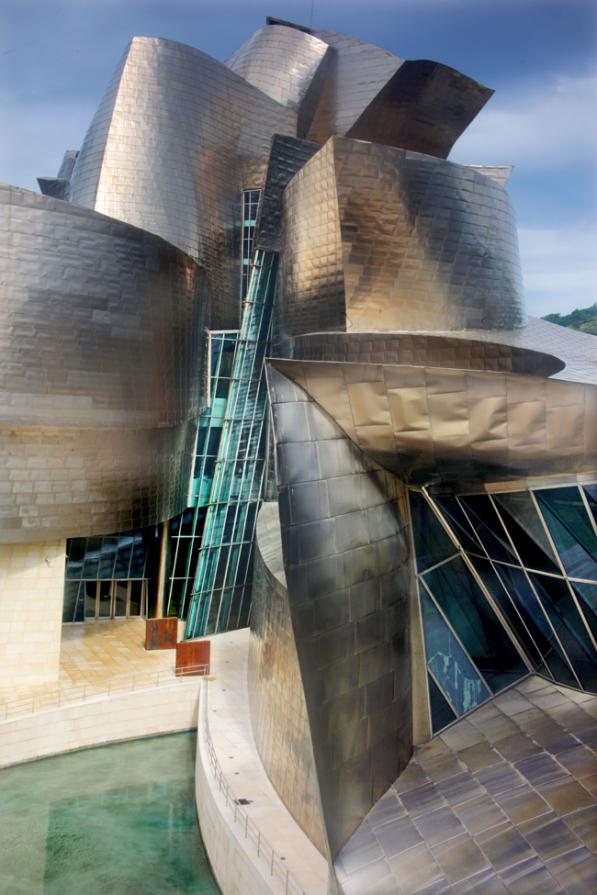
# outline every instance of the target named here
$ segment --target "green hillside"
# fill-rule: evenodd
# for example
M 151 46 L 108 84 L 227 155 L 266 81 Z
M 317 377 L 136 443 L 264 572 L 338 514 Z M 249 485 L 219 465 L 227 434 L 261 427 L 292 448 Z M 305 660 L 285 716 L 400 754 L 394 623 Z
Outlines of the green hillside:
M 553 323 L 578 330 L 590 334 L 597 335 L 597 302 L 587 308 L 577 309 L 568 314 L 564 315 L 557 313 L 548 314 L 543 319 Z

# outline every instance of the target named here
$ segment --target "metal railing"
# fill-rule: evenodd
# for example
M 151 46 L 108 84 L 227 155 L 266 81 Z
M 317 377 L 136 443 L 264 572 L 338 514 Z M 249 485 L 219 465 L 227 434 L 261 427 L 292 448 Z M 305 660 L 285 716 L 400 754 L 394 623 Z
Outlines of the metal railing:
M 226 806 L 233 812 L 233 822 L 240 824 L 245 839 L 255 846 L 257 855 L 263 862 L 271 877 L 280 881 L 284 895 L 306 895 L 304 890 L 291 875 L 284 857 L 278 855 L 270 844 L 262 834 L 243 806 L 242 801 L 235 796 L 225 777 L 217 757 L 210 733 L 207 710 L 208 695 L 208 682 L 205 678 L 201 691 L 202 717 L 205 733 L 205 739 L 209 761 L 218 789 L 224 797 Z
M 0 703 L 0 722 L 73 703 L 83 702 L 93 699 L 160 687 L 193 677 L 209 674 L 209 667 L 206 663 L 183 668 L 176 672 L 174 667 L 152 671 L 142 671 L 120 675 L 100 682 L 88 682 L 70 687 L 62 687 L 57 691 L 32 694 L 22 698 Z

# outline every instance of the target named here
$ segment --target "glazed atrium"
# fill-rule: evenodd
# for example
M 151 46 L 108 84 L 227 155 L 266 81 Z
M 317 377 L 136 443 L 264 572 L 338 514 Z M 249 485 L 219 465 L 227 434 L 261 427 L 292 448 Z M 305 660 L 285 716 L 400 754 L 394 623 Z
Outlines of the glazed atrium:
M 211 639 L 212 650 L 230 649 L 239 671 L 225 686 L 246 708 L 249 740 L 284 823 L 295 829 L 323 880 L 302 882 L 300 865 L 285 881 L 273 871 L 283 847 L 271 846 L 271 871 L 248 869 L 231 820 L 198 765 L 198 813 L 213 872 L 223 893 L 294 892 L 353 895 L 577 895 L 597 887 L 597 723 L 597 354 L 595 338 L 526 315 L 515 221 L 507 190 L 511 168 L 449 162 L 451 147 L 490 99 L 492 90 L 440 62 L 406 60 L 356 38 L 270 19 L 223 63 L 194 48 L 161 38 L 134 37 L 118 64 L 79 150 L 68 150 L 56 177 L 39 177 L 40 194 L 0 185 L 1 443 L 0 480 L 0 680 L 33 686 L 57 677 L 63 632 L 101 620 L 178 617 L 183 640 Z M 220 671 L 200 697 L 200 729 L 208 691 L 225 717 Z M 245 887 L 231 879 L 236 864 Z

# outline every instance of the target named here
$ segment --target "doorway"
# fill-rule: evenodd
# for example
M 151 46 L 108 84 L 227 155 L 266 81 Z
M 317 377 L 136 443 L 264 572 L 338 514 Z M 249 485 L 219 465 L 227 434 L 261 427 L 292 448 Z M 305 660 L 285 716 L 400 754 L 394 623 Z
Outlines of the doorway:
M 89 580 L 80 583 L 84 588 L 85 620 L 136 617 L 145 615 L 147 580 L 143 579 Z

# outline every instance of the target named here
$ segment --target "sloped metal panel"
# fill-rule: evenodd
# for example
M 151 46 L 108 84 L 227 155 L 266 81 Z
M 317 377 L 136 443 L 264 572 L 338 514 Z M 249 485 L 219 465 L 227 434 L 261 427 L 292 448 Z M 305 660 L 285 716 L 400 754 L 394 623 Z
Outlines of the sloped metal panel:
M 158 38 L 134 38 L 115 74 L 84 141 L 71 180 L 70 200 L 160 235 L 202 263 L 208 271 L 212 303 L 211 325 L 216 329 L 238 326 L 240 305 L 240 196 L 242 189 L 262 187 L 273 133 L 296 134 L 296 113 L 280 105 L 214 59 L 194 48 Z
M 284 315 L 287 336 L 326 330 L 367 331 L 481 329 L 513 329 L 526 324 L 515 221 L 507 194 L 497 181 L 467 167 L 405 150 L 336 137 L 309 161 L 288 185 L 285 195 L 283 263 Z
M 416 151 L 443 158 L 447 157 L 454 144 L 492 95 L 493 91 L 450 67 L 427 60 L 405 61 L 347 132 L 347 136 Z
M 332 48 L 325 64 L 326 75 L 313 121 L 304 136 L 323 144 L 330 136 L 346 134 L 374 98 L 405 61 L 384 49 L 349 36 L 324 30 L 313 30 L 313 34 Z
M 362 451 L 406 481 L 422 485 L 430 482 L 469 483 L 514 479 L 520 476 L 587 472 L 594 469 L 597 452 L 597 386 L 508 373 L 405 366 L 273 360 L 271 365 L 302 387 L 329 414 Z
M 293 28 L 277 25 L 268 25 L 258 31 L 226 60 L 227 67 L 277 102 L 292 109 L 298 110 L 316 73 L 318 68 L 328 49 L 328 44 L 311 35 Z
M 268 370 L 276 459 L 283 555 L 291 617 L 307 709 L 323 813 L 331 854 L 335 855 L 408 760 L 412 747 L 408 604 L 411 584 L 411 566 L 405 531 L 404 491 L 401 483 L 368 460 L 299 386 L 270 366 Z
M 203 312 L 202 269 L 190 258 L 160 238 L 69 203 L 14 188 L 2 187 L 0 191 L 0 229 L 5 235 L 0 253 L 0 279 L 4 285 L 0 310 L 0 435 L 3 461 L 0 467 L 0 540 L 8 541 L 88 535 L 145 526 L 171 516 L 182 508 L 190 470 L 194 426 L 190 422 L 204 405 L 202 366 Z

